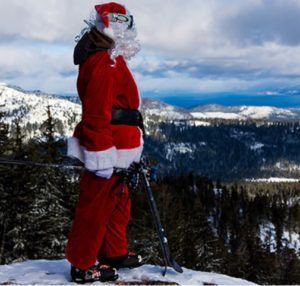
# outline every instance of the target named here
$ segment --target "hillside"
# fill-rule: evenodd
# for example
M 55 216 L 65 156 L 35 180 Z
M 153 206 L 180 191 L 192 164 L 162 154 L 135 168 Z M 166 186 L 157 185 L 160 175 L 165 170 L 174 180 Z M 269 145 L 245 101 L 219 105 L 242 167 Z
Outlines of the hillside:
M 228 119 L 243 120 L 254 119 L 277 120 L 300 120 L 300 108 L 292 108 L 288 109 L 272 107 L 268 106 L 233 106 L 211 105 L 203 105 L 192 109 L 191 113 L 194 118 L 207 119 L 217 118 L 224 119 Z
M 298 151 L 300 147 L 300 109 L 286 109 L 271 107 L 243 106 L 234 106 L 206 105 L 190 110 L 175 107 L 153 99 L 143 99 L 142 108 L 146 130 L 145 145 L 145 153 L 159 162 L 161 172 L 165 174 L 194 172 L 206 175 L 212 178 L 230 180 L 238 178 L 249 179 L 256 179 L 274 177 L 294 179 L 300 175 L 300 157 Z M 49 107 L 54 121 L 55 135 L 64 139 L 72 134 L 75 126 L 81 119 L 81 104 L 68 100 L 71 98 L 45 94 L 39 91 L 27 92 L 17 87 L 0 84 L 0 101 L 1 111 L 5 112 L 4 121 L 10 124 L 10 131 L 13 136 L 16 129 L 16 121 L 22 128 L 22 135 L 24 139 L 36 138 L 41 135 L 41 125 L 47 118 L 47 110 Z
M 130 285 L 135 284 L 146 285 L 167 285 L 165 284 L 179 285 L 257 285 L 256 284 L 240 279 L 234 278 L 224 275 L 214 273 L 194 271 L 185 268 L 183 274 L 179 274 L 169 269 L 165 277 L 161 275 L 162 268 L 151 265 L 145 265 L 135 269 L 125 269 L 119 271 L 119 278 L 116 282 L 106 283 L 104 285 Z M 74 285 L 74 283 L 70 282 L 69 269 L 69 265 L 67 261 L 63 260 L 52 261 L 42 260 L 37 260 L 9 265 L 0 266 L 0 285 Z M 101 285 L 104 283 L 93 283 L 93 285 Z
M 19 119 L 21 125 L 27 128 L 27 136 L 31 138 L 39 135 L 39 126 L 47 117 L 47 107 L 49 106 L 53 117 L 57 122 L 57 135 L 70 136 L 75 125 L 80 119 L 81 113 L 81 107 L 77 100 L 70 100 L 70 97 L 62 97 L 48 94 L 37 91 L 28 92 L 18 87 L 2 84 L 0 82 L 0 102 L 1 110 L 6 112 L 6 122 L 12 122 Z M 158 100 L 148 99 L 143 99 L 142 110 L 145 117 L 146 124 L 154 120 L 163 122 L 168 121 L 185 121 L 198 126 L 209 125 L 209 123 L 201 120 L 222 119 L 246 120 L 255 119 L 289 121 L 300 120 L 300 108 L 287 109 L 264 106 L 260 107 L 256 106 L 236 106 L 206 105 L 200 106 L 190 110 L 175 107 L 164 103 Z
M 15 120 L 19 121 L 20 125 L 26 130 L 26 137 L 29 138 L 35 137 L 40 135 L 39 127 L 47 118 L 47 107 L 49 106 L 53 117 L 57 124 L 56 129 L 57 136 L 63 136 L 61 135 L 69 136 L 72 134 L 75 124 L 80 120 L 81 112 L 81 107 L 80 105 L 58 97 L 53 95 L 45 94 L 38 91 L 28 92 L 21 89 L 21 88 L 0 84 L 0 106 L 2 105 L 1 111 L 5 112 L 5 122 L 11 123 Z

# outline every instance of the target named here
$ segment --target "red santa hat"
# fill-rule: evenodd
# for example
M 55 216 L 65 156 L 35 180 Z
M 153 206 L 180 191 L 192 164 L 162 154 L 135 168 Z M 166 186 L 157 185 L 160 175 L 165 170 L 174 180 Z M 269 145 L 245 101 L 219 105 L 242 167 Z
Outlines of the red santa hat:
M 101 5 L 96 5 L 95 8 L 97 12 L 101 18 L 104 25 L 107 29 L 109 26 L 109 13 L 118 13 L 126 15 L 126 9 L 123 5 L 113 2 L 109 2 L 111 3 L 99 4 Z

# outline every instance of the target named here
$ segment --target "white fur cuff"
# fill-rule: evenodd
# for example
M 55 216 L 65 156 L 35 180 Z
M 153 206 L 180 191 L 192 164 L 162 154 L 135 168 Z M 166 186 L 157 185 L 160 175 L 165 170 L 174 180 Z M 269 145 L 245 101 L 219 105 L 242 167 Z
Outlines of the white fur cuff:
M 75 137 L 69 137 L 67 143 L 67 156 L 78 159 L 82 162 L 84 162 L 84 158 L 82 145 L 81 147 L 80 144 L 79 140 Z
M 103 151 L 88 151 L 85 147 L 81 146 L 79 141 L 76 137 L 72 137 L 68 139 L 68 145 L 67 156 L 78 159 L 85 164 L 85 167 L 89 170 L 93 171 L 107 169 L 115 167 L 120 168 L 127 168 L 134 162 L 139 162 L 142 154 L 143 148 L 143 143 L 142 132 L 141 134 L 141 144 L 139 147 L 130 149 L 123 149 L 117 150 L 114 146 L 108 149 Z
M 118 168 L 127 168 L 134 162 L 139 162 L 142 154 L 143 148 L 143 146 L 141 146 L 136 148 L 130 149 L 117 150 L 117 161 L 115 166 Z
M 84 154 L 84 159 L 85 167 L 89 170 L 93 171 L 98 170 L 113 168 L 115 166 L 117 159 L 116 149 L 117 148 L 113 147 L 103 151 L 89 151 L 85 149 L 83 150 Z
M 92 171 L 112 168 L 115 166 L 117 159 L 116 148 L 114 147 L 108 149 L 103 151 L 88 151 L 85 147 L 81 146 L 79 141 L 76 137 L 72 137 L 68 139 L 68 145 L 67 156 L 78 159 L 85 164 L 85 166 L 87 169 Z

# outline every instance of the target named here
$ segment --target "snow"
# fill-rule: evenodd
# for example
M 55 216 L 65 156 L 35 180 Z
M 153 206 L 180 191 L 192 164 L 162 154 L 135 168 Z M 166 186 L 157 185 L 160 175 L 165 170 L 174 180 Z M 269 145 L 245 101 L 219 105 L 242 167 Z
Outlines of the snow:
M 192 118 L 191 114 L 185 110 L 183 109 L 177 108 L 171 105 L 166 104 L 157 100 L 148 99 L 144 99 L 143 102 L 143 110 L 145 113 L 147 117 L 158 117 L 162 119 L 163 120 L 187 120 Z
M 213 191 L 215 195 L 219 195 L 223 193 L 223 189 L 221 188 L 215 188 L 217 187 L 213 188 Z
M 275 115 L 278 117 L 284 117 L 282 118 L 297 116 L 291 110 L 266 106 L 256 107 L 258 106 L 243 106 L 241 109 L 241 115 L 247 118 L 250 117 L 256 119 L 270 118 L 271 116 Z
M 274 109 L 271 107 L 263 107 L 243 106 L 241 109 L 241 114 L 247 117 L 251 117 L 253 118 L 260 119 L 268 117 L 272 113 Z
M 300 179 L 292 178 L 283 178 L 275 177 L 271 177 L 269 178 L 261 178 L 253 179 L 255 178 L 250 179 L 246 179 L 246 181 L 251 182 L 260 182 L 273 183 L 271 182 L 280 183 L 285 182 L 289 183 L 300 182 Z
M 177 154 L 186 154 L 190 153 L 192 154 L 196 148 L 197 147 L 193 144 L 189 143 L 185 143 L 181 142 L 183 143 L 169 143 L 165 145 L 166 157 L 167 160 L 172 161 L 174 157 Z
M 146 265 L 133 269 L 122 269 L 118 271 L 119 275 L 119 279 L 115 282 L 108 282 L 104 283 L 96 282 L 92 285 L 115 285 L 121 281 L 132 282 L 147 282 L 164 281 L 177 283 L 180 285 L 203 285 L 204 283 L 207 285 L 255 285 L 257 284 L 240 279 L 220 274 L 195 271 L 183 268 L 184 272 L 180 274 L 169 268 L 165 277 L 162 276 L 162 267 L 151 265 Z M 41 285 L 77 285 L 69 281 L 71 280 L 69 273 L 69 263 L 65 260 L 29 260 L 29 261 L 7 265 L 0 266 L 0 284 Z
M 195 111 L 190 114 L 196 119 L 210 119 L 214 118 L 225 119 L 237 120 L 258 119 L 270 119 L 274 118 L 281 119 L 294 119 L 299 117 L 299 109 L 292 109 L 294 110 L 289 109 L 279 108 L 267 106 L 241 106 L 233 108 L 232 107 L 216 106 L 212 106 L 210 110 L 205 108 L 205 111 L 201 111 L 201 106 L 199 111 Z
M 276 166 L 274 167 L 280 170 L 292 172 L 294 171 L 298 171 L 300 170 L 300 166 L 296 164 L 291 163 L 293 162 L 289 162 L 283 161 L 285 162 L 280 161 L 278 162 L 276 162 L 274 166 Z
M 263 146 L 264 148 L 264 144 L 257 142 L 256 142 L 252 145 L 250 145 L 250 149 L 256 151 L 262 148 Z
M 261 241 L 266 243 L 270 246 L 270 250 L 275 253 L 277 244 L 276 239 L 276 229 L 274 224 L 270 222 L 269 222 L 259 226 L 260 230 L 260 237 Z M 285 230 L 284 229 L 282 238 L 283 244 L 283 245 L 291 249 L 295 249 L 295 250 L 298 254 L 299 257 L 300 253 L 300 235 L 295 232 L 287 231 L 289 230 Z
M 202 126 L 211 126 L 211 123 L 209 122 L 198 120 L 194 120 L 196 121 L 191 121 L 193 122 L 195 127 Z
M 51 112 L 54 120 L 61 123 L 57 126 L 61 136 L 71 136 L 75 126 L 81 119 L 81 105 L 56 96 L 45 94 L 39 91 L 27 92 L 18 87 L 2 84 L 0 82 L 0 103 L 1 111 L 8 112 L 5 116 L 5 122 L 10 123 L 16 118 L 20 119 L 20 123 L 21 127 L 25 127 L 27 138 L 33 138 L 41 135 L 39 125 L 47 119 L 47 107 L 50 106 Z M 173 121 L 176 124 L 188 124 L 194 126 L 210 126 L 211 123 L 203 120 L 210 120 L 215 118 L 224 119 L 246 120 L 251 118 L 258 119 L 300 119 L 300 108 L 287 109 L 264 106 L 260 107 L 256 106 L 220 106 L 214 105 L 206 107 L 200 107 L 191 112 L 188 110 L 175 107 L 164 103 L 157 100 L 143 99 L 143 112 L 145 116 L 145 126 L 151 126 L 153 122 L 156 123 Z
M 201 118 L 210 119 L 214 118 L 229 119 L 242 119 L 240 115 L 235 113 L 219 112 L 193 112 L 191 113 L 194 118 Z
M 174 120 L 174 119 L 178 120 L 182 120 L 186 119 L 186 115 L 179 112 L 175 111 L 175 108 L 168 106 L 164 108 L 150 109 L 152 110 L 146 110 L 146 114 L 149 116 L 157 116 L 170 120 Z
M 27 92 L 17 87 L 5 86 L 1 85 L 0 88 L 0 103 L 5 106 L 1 110 L 7 113 L 5 117 L 5 122 L 10 123 L 16 118 L 20 118 L 20 124 L 23 128 L 30 123 L 33 127 L 35 124 L 39 125 L 47 119 L 47 107 L 50 106 L 51 113 L 55 121 L 58 120 L 62 123 L 62 134 L 59 135 L 71 136 L 76 123 L 80 121 L 81 117 L 81 105 L 51 95 L 43 94 L 39 92 Z M 40 135 L 40 130 L 35 128 L 29 136 L 32 137 Z

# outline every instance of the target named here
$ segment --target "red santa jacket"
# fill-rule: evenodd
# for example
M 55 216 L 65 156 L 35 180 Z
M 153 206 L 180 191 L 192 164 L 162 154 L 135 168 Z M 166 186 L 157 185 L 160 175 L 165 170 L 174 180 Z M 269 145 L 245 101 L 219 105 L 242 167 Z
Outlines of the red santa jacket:
M 76 127 L 73 136 L 68 141 L 68 156 L 77 158 L 84 163 L 86 168 L 90 170 L 99 170 L 113 167 L 124 168 L 129 167 L 132 162 L 139 162 L 143 147 L 142 132 L 139 127 L 126 125 L 111 125 L 112 112 L 112 108 L 138 109 L 140 105 L 140 99 L 138 90 L 134 79 L 123 57 L 121 56 L 117 57 L 115 62 L 112 61 L 108 52 L 102 51 L 90 55 L 86 61 L 80 66 L 77 84 L 78 93 L 82 103 L 82 120 Z

